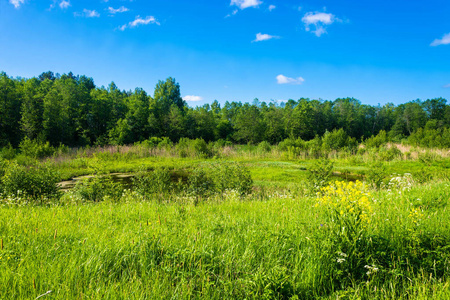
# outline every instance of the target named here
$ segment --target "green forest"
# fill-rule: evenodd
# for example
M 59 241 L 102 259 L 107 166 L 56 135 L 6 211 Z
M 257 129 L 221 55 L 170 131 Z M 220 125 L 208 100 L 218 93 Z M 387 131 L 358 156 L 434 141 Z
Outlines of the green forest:
M 226 102 L 222 107 L 218 101 L 198 107 L 189 107 L 181 97 L 180 86 L 172 77 L 158 82 L 152 95 L 140 88 L 130 91 L 121 91 L 113 82 L 107 87 L 97 87 L 91 77 L 69 74 L 59 75 L 49 71 L 30 79 L 8 77 L 4 72 L 0 74 L 0 147 L 17 147 L 23 142 L 48 143 L 52 146 L 66 145 L 71 147 L 133 144 L 152 138 L 168 138 L 173 142 L 178 142 L 181 138 L 202 139 L 206 142 L 221 140 L 237 144 L 257 144 L 264 141 L 274 145 L 287 139 L 296 140 L 299 145 L 306 141 L 313 146 L 329 139 L 331 144 L 323 146 L 334 149 L 350 147 L 378 135 L 382 141 L 403 142 L 416 146 L 443 148 L 450 147 L 450 107 L 444 98 L 411 101 L 397 106 L 390 103 L 376 106 L 366 105 L 353 98 L 340 98 L 333 101 L 304 99 L 290 100 L 282 104 L 261 102 L 256 98 L 252 103 Z

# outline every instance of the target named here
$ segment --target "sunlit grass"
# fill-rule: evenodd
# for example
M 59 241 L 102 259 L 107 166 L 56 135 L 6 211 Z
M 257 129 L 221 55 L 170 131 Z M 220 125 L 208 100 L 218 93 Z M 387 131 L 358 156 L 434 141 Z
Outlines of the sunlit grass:
M 316 206 L 319 199 L 315 197 L 295 197 L 287 191 L 284 195 L 268 190 L 262 200 L 255 194 L 242 199 L 235 192 L 228 193 L 222 198 L 214 198 L 196 205 L 184 197 L 170 203 L 158 201 L 141 201 L 136 193 L 126 192 L 119 203 L 107 202 L 60 206 L 23 206 L 7 205 L 0 208 L 0 237 L 3 241 L 3 248 L 0 252 L 0 299 L 30 299 L 51 291 L 46 297 L 57 299 L 92 299 L 239 298 L 281 298 L 316 299 L 355 298 L 404 299 L 448 296 L 450 222 L 447 207 L 449 200 L 449 183 L 444 181 L 425 185 L 397 186 L 389 190 L 373 191 L 373 212 L 366 230 L 367 234 L 361 257 L 356 257 L 362 267 L 354 267 L 353 279 L 341 281 L 349 276 L 335 273 L 345 262 L 338 263 L 336 259 L 345 245 L 329 238 L 330 219 L 325 218 L 325 210 Z M 411 211 L 418 209 L 423 213 L 420 222 L 411 217 Z M 376 273 L 366 276 L 365 264 L 379 268 Z

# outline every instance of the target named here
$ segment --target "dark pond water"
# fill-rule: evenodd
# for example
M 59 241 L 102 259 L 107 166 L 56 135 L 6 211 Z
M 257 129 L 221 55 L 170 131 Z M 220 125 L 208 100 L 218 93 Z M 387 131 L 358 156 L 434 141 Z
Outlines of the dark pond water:
M 124 188 L 131 188 L 133 184 L 133 179 L 136 173 L 111 173 L 105 176 L 110 176 L 111 180 L 115 182 L 121 183 Z M 88 178 L 92 178 L 96 176 L 96 175 L 87 175 L 83 176 L 75 177 L 70 180 L 64 181 L 58 183 L 59 188 L 63 191 L 66 191 L 71 189 L 76 185 L 78 181 Z M 171 178 L 172 182 L 177 182 L 182 181 L 183 183 L 187 182 L 188 177 L 188 173 L 185 171 L 176 170 L 178 171 L 171 171 Z M 104 176 L 102 175 L 97 175 L 98 176 Z

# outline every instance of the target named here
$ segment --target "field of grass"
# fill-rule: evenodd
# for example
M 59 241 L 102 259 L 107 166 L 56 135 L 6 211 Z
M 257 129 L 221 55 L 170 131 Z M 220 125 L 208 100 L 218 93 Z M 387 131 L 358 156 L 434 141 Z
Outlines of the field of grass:
M 0 299 L 68 299 L 450 299 L 450 217 L 448 206 L 450 201 L 449 160 L 444 158 L 432 161 L 398 160 L 384 163 L 384 183 L 379 190 L 366 184 L 352 183 L 345 179 L 367 179 L 363 176 L 370 167 L 367 161 L 344 158 L 334 158 L 334 170 L 328 190 L 318 190 L 308 182 L 308 175 L 316 160 L 284 159 L 275 155 L 245 155 L 218 159 L 180 158 L 158 155 L 146 157 L 120 155 L 99 153 L 93 156 L 54 161 L 67 179 L 74 175 L 95 173 L 97 168 L 104 172 L 131 172 L 164 166 L 176 170 L 190 170 L 219 161 L 237 162 L 247 167 L 254 181 L 251 193 L 242 194 L 235 190 L 227 190 L 200 198 L 188 192 L 165 193 L 144 198 L 137 191 L 125 190 L 120 197 L 97 202 L 77 200 L 75 194 L 65 195 L 62 202 L 50 201 L 45 204 L 33 204 L 6 198 L 0 202 Z M 335 184 L 334 180 L 344 180 L 345 184 Z

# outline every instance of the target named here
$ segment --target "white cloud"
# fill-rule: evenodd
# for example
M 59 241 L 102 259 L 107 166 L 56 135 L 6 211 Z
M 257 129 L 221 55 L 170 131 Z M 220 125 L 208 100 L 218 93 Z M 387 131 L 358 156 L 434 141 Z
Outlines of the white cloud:
M 255 42 L 264 41 L 266 40 L 275 39 L 281 38 L 278 36 L 274 36 L 267 34 L 257 33 L 256 35 L 256 39 L 251 42 Z
M 83 12 L 86 18 L 87 17 L 91 18 L 94 17 L 98 17 L 101 15 L 95 10 L 93 10 L 83 9 Z
M 127 24 L 123 25 L 119 27 L 119 30 L 123 31 L 127 28 L 132 28 L 136 27 L 140 25 L 144 25 L 153 24 L 160 25 L 160 24 L 156 19 L 156 18 L 152 16 L 148 16 L 144 19 L 139 16 L 137 16 L 134 21 L 132 21 Z
M 304 80 L 305 82 L 304 78 L 300 77 L 296 78 L 292 78 L 284 76 L 284 75 L 281 74 L 276 77 L 278 85 L 279 84 L 289 84 L 298 85 L 303 84 Z
M 121 8 L 115 9 L 112 7 L 108 7 L 107 11 L 111 14 L 121 13 L 129 11 L 129 9 L 123 6 L 119 7 Z
M 430 46 L 434 46 L 445 45 L 450 44 L 450 33 L 443 35 L 442 39 L 435 39 L 430 45 Z
M 277 8 L 276 7 L 275 5 L 269 5 L 268 10 L 270 11 L 272 11 Z
M 84 17 L 89 18 L 100 17 L 100 14 L 95 10 L 93 10 L 83 9 L 83 11 L 82 13 L 76 12 L 75 11 L 74 16 L 79 17 Z
M 305 25 L 305 30 L 307 31 L 311 31 L 311 25 L 312 26 L 316 29 L 312 31 L 315 35 L 319 37 L 323 34 L 326 33 L 326 26 L 332 24 L 336 21 L 340 22 L 341 20 L 337 18 L 332 14 L 331 13 L 317 12 L 307 12 L 302 19 L 302 21 Z
M 249 7 L 257 7 L 264 2 L 260 1 L 261 0 L 231 0 L 231 1 L 230 5 L 234 5 L 239 7 L 242 10 Z
M 183 96 L 183 100 L 188 101 L 202 101 L 203 99 L 202 97 L 193 95 L 188 95 L 184 97 Z
M 447 84 L 442 87 L 444 88 L 450 88 L 450 84 Z
M 23 3 L 24 5 L 25 0 L 9 0 L 9 1 L 16 9 L 20 7 Z
M 225 16 L 225 18 L 231 17 L 232 15 L 236 15 L 238 13 L 238 9 L 235 9 L 232 13 Z
M 59 7 L 62 9 L 66 9 L 71 6 L 71 5 L 69 1 L 64 0 L 59 3 Z

